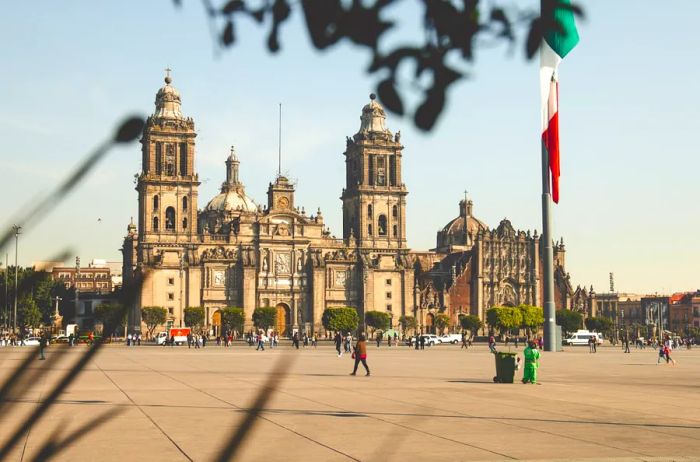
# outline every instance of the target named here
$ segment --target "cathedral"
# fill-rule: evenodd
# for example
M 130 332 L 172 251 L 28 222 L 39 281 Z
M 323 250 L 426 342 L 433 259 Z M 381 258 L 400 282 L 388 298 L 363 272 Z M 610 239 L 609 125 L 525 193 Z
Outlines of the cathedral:
M 407 191 L 401 176 L 402 149 L 399 132 L 395 136 L 385 126 L 386 113 L 373 94 L 362 110 L 359 132 L 346 139 L 345 159 L 347 174 L 341 197 L 343 205 L 343 239 L 334 238 L 325 225 L 322 212 L 309 213 L 295 202 L 295 186 L 280 174 L 269 184 L 266 205 L 257 204 L 247 195 L 240 172 L 240 158 L 232 147 L 226 162 L 226 178 L 219 193 L 200 210 L 198 193 L 199 181 L 196 170 L 195 127 L 193 119 L 182 115 L 180 95 L 168 75 L 156 96 L 155 111 L 148 119 L 142 138 L 142 170 L 137 179 L 138 203 L 138 226 L 130 224 L 122 247 L 125 283 L 140 274 L 144 281 L 137 304 L 129 314 L 130 329 L 140 329 L 140 307 L 161 306 L 168 310 L 168 326 L 183 327 L 185 307 L 204 307 L 206 327 L 215 334 L 220 328 L 222 307 L 243 307 L 246 331 L 252 328 L 252 314 L 256 307 L 277 307 L 277 329 L 283 336 L 299 331 L 322 332 L 322 313 L 326 307 L 349 306 L 357 308 L 361 320 L 366 311 L 376 310 L 388 313 L 396 325 L 400 316 L 414 314 L 414 273 L 405 236 L 405 208 Z
M 135 181 L 138 194 L 138 225 L 130 223 L 122 246 L 124 283 L 140 275 L 143 282 L 137 302 L 129 314 L 129 330 L 141 330 L 140 307 L 161 306 L 168 310 L 167 328 L 184 326 L 184 310 L 189 307 L 204 307 L 206 328 L 215 335 L 220 332 L 222 307 L 243 307 L 246 331 L 252 328 L 252 312 L 259 307 L 277 308 L 277 331 L 286 336 L 294 332 L 323 333 L 322 314 L 327 307 L 348 306 L 356 308 L 361 320 L 367 311 L 387 312 L 397 328 L 400 316 L 415 316 L 422 331 L 434 331 L 434 315 L 448 313 L 456 326 L 460 314 L 474 314 L 484 319 L 486 309 L 495 305 L 542 304 L 541 237 L 517 230 L 505 219 L 493 230 L 472 215 L 473 202 L 466 198 L 459 205 L 459 215 L 438 232 L 436 248 L 426 252 L 410 252 L 406 239 L 406 198 L 408 191 L 402 179 L 402 149 L 400 132 L 393 134 L 386 126 L 386 113 L 373 94 L 362 109 L 359 131 L 345 142 L 346 183 L 341 194 L 343 221 L 342 240 L 334 237 L 325 225 L 321 209 L 312 214 L 295 202 L 295 185 L 279 173 L 268 186 L 266 205 L 257 203 L 247 195 L 241 174 L 239 156 L 232 146 L 225 162 L 225 179 L 218 194 L 200 208 L 198 189 L 200 184 L 196 170 L 195 120 L 182 114 L 180 96 L 168 74 L 155 99 L 155 112 L 148 118 L 142 137 L 142 170 Z M 569 307 L 573 293 L 564 266 L 564 242 L 555 245 L 555 287 L 557 308 Z

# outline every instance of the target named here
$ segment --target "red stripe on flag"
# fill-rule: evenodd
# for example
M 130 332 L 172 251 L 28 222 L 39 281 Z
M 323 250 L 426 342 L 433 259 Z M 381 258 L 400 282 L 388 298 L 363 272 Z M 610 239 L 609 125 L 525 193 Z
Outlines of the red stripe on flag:
M 553 203 L 559 203 L 559 187 L 560 165 L 558 118 L 558 111 L 550 118 L 548 128 L 545 134 L 545 145 L 547 149 L 549 157 L 549 166 L 551 174 L 552 194 Z

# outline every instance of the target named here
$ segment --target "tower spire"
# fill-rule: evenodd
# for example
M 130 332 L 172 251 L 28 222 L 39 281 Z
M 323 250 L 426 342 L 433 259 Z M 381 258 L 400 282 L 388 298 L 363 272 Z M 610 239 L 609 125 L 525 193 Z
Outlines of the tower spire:
M 230 154 L 226 161 L 227 170 L 226 177 L 226 182 L 223 189 L 232 189 L 241 186 L 241 183 L 239 177 L 239 167 L 240 163 L 237 156 L 235 151 L 235 147 L 232 145 L 230 149 Z

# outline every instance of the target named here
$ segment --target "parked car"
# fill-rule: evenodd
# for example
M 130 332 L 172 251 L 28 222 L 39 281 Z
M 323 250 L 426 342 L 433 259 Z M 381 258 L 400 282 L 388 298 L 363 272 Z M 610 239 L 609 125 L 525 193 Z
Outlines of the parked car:
M 572 334 L 567 338 L 563 340 L 564 345 L 579 346 L 584 346 L 588 345 L 591 337 L 594 337 L 598 345 L 602 344 L 603 338 L 601 334 L 596 332 L 590 332 L 586 330 L 580 330 Z
M 461 334 L 447 334 L 439 337 L 440 342 L 442 343 L 457 344 L 461 342 L 462 336 Z
M 425 339 L 425 345 L 430 346 L 436 345 L 442 342 L 440 340 L 436 335 L 432 334 L 425 334 L 420 337 Z M 409 346 L 413 346 L 416 338 L 416 336 L 412 336 L 407 339 L 406 342 Z
M 64 335 L 62 335 L 52 338 L 52 342 L 55 343 L 65 343 L 65 344 L 69 343 L 69 337 Z
M 40 344 L 40 338 L 38 337 L 28 337 L 23 339 L 23 345 L 30 346 L 39 346 Z

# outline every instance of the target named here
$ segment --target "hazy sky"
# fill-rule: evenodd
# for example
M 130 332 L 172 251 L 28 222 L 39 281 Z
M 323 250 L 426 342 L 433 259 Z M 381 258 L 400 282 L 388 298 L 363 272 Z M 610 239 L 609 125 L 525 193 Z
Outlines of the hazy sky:
M 342 235 L 341 192 L 343 185 L 345 136 L 357 132 L 361 110 L 378 79 L 365 73 L 369 54 L 346 43 L 323 53 L 312 49 L 298 11 L 281 32 L 282 52 L 271 56 L 265 48 L 266 30 L 239 20 L 237 46 L 217 52 L 200 1 L 190 0 L 179 10 L 168 0 L 107 2 L 10 2 L 0 16 L 0 122 L 2 182 L 0 205 L 3 226 L 11 224 L 14 216 L 52 188 L 92 148 L 111 133 L 117 120 L 129 113 L 150 114 L 167 65 L 173 69 L 173 85 L 182 93 L 183 113 L 194 118 L 198 132 L 196 165 L 201 179 L 199 208 L 215 195 L 225 176 L 224 161 L 232 143 L 236 146 L 248 195 L 264 204 L 267 185 L 274 178 L 277 160 L 277 104 L 283 102 L 283 170 L 297 183 L 297 203 L 312 212 L 320 206 L 334 235 Z M 573 284 L 593 284 L 600 293 L 608 289 L 608 273 L 614 271 L 617 291 L 663 292 L 700 289 L 700 258 L 697 172 L 700 168 L 697 132 L 700 125 L 698 2 L 688 0 L 663 2 L 628 0 L 581 1 L 587 11 L 588 21 L 579 24 L 581 42 L 562 64 L 560 103 L 562 159 L 561 202 L 554 210 L 555 236 L 564 236 Z M 436 231 L 458 214 L 458 203 L 466 188 L 474 202 L 474 214 L 494 228 L 506 216 L 516 228 L 541 230 L 540 189 L 539 100 L 537 62 L 525 62 L 520 44 L 511 54 L 506 47 L 479 50 L 470 78 L 456 85 L 449 94 L 449 105 L 433 131 L 427 134 L 414 129 L 410 120 L 388 115 L 389 129 L 401 131 L 404 146 L 404 179 L 408 189 L 407 229 L 410 248 L 422 250 L 434 247 Z M 111 152 L 92 175 L 63 204 L 20 238 L 20 265 L 46 259 L 67 248 L 86 262 L 93 258 L 120 260 L 119 248 L 130 218 L 138 213 L 133 177 L 140 169 L 140 146 L 136 143 Z M 420 10 L 406 0 L 392 12 L 406 24 L 392 39 L 398 42 L 419 35 Z M 14 259 L 14 248 L 1 249 Z

